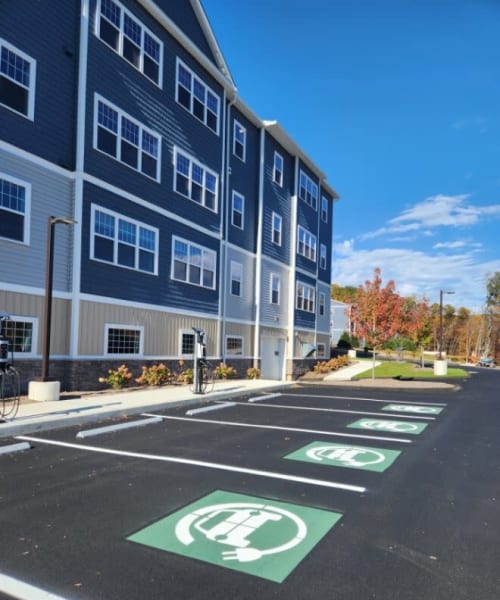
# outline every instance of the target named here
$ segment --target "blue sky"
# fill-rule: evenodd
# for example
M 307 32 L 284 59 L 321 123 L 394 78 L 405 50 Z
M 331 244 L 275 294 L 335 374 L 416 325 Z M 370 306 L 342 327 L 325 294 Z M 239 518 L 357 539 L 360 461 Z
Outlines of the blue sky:
M 327 176 L 329 184 L 341 195 L 334 212 L 334 263 L 332 282 L 356 286 L 373 277 L 373 268 L 380 267 L 384 283 L 393 278 L 401 295 L 426 295 L 431 303 L 439 301 L 439 290 L 456 291 L 445 302 L 479 311 L 484 303 L 486 281 L 500 266 L 500 0 L 273 0 L 235 1 L 201 0 L 243 101 L 262 119 L 277 120 Z

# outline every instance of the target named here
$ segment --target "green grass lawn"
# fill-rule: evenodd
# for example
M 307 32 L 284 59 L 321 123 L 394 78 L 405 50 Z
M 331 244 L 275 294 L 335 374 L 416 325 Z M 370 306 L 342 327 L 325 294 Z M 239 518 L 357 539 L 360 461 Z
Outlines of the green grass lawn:
M 375 368 L 375 378 L 392 378 L 396 377 L 411 378 L 435 378 L 433 367 L 428 367 L 422 368 L 412 363 L 404 362 L 383 361 L 379 366 Z M 468 372 L 459 368 L 449 367 L 445 377 L 450 378 L 468 378 Z M 367 371 L 355 376 L 354 379 L 372 378 L 371 360 L 366 360 Z M 444 376 L 439 376 L 436 378 L 441 378 Z

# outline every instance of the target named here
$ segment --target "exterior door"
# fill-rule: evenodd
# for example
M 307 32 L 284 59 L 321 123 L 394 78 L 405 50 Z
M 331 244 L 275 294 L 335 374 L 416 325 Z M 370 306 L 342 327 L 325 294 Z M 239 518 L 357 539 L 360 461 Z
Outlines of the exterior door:
M 270 337 L 266 336 L 261 338 L 261 373 L 263 379 L 282 380 L 284 377 L 285 355 L 285 338 Z

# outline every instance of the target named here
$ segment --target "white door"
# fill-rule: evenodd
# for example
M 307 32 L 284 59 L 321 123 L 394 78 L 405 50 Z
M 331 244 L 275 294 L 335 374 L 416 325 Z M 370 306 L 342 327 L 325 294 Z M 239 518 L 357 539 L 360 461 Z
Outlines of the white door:
M 263 379 L 283 380 L 284 376 L 285 356 L 285 338 L 268 337 L 266 336 L 261 338 L 261 375 Z

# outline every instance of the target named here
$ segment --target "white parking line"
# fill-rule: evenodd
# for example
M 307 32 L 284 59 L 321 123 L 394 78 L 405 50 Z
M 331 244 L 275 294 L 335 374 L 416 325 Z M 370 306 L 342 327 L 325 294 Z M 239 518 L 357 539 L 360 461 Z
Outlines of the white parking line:
M 188 459 L 177 457 L 142 453 L 105 448 L 33 437 L 31 436 L 17 436 L 16 439 L 30 442 L 105 454 L 150 460 L 175 463 L 246 474 L 275 479 L 324 487 L 340 489 L 347 491 L 363 493 L 367 490 L 365 487 L 352 485 L 336 482 L 304 477 L 296 476 L 283 473 L 240 467 L 233 465 Z
M 234 404 L 245 406 L 275 408 L 295 410 L 315 411 L 347 414 L 375 416 L 381 417 L 382 416 L 386 416 L 379 412 L 358 411 L 354 410 L 311 407 L 303 406 L 296 406 L 273 404 L 249 404 L 245 402 L 235 402 Z M 391 417 L 407 418 L 410 419 L 435 420 L 435 417 L 423 416 L 416 416 L 407 413 L 401 414 L 391 413 Z M 223 401 L 214 401 L 218 403 Z
M 286 392 L 286 396 L 289 396 L 305 398 L 339 399 L 348 400 L 363 401 L 381 403 L 386 403 L 396 402 L 393 400 L 383 400 L 371 398 L 363 397 L 328 395 L 302 394 Z M 448 405 L 445 403 L 425 402 L 425 405 L 434 406 L 446 407 Z M 416 401 L 409 401 L 397 400 L 397 404 L 407 404 L 412 405 L 416 404 Z M 422 404 L 420 401 L 417 403 Z
M 20 600 L 66 600 L 62 597 L 58 596 L 36 587 L 4 574 L 0 573 L 0 592 L 4 593 L 13 598 Z
M 412 444 L 412 440 L 408 439 L 377 436 L 326 431 L 288 427 L 244 423 L 203 419 L 197 419 L 182 417 L 159 415 L 148 413 L 143 413 L 143 416 L 159 416 L 166 420 L 177 420 L 201 423 L 214 424 L 226 426 L 248 427 L 251 428 L 275 430 L 290 432 L 308 433 L 318 435 L 325 435 L 337 437 L 343 437 L 382 441 L 388 441 Z

